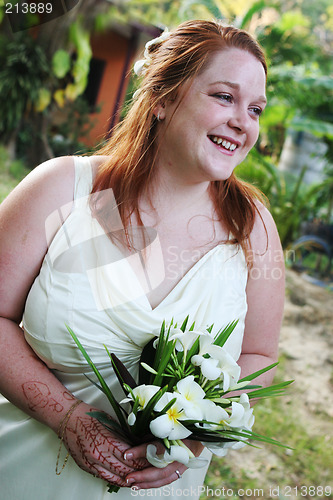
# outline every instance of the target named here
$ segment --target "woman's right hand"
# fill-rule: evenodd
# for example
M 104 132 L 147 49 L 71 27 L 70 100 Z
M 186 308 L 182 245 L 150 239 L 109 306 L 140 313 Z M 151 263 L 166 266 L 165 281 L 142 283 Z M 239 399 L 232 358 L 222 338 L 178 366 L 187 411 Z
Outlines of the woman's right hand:
M 147 465 L 146 459 L 139 459 L 131 461 L 125 461 L 123 457 L 125 451 L 132 446 L 125 442 L 116 435 L 108 430 L 98 421 L 86 413 L 92 411 L 100 411 L 82 402 L 80 405 L 75 408 L 69 419 L 63 435 L 65 444 L 69 452 L 79 467 L 85 471 L 108 482 L 108 483 L 124 487 L 128 486 L 125 478 L 131 472 L 142 469 Z M 60 464 L 57 468 L 62 468 Z

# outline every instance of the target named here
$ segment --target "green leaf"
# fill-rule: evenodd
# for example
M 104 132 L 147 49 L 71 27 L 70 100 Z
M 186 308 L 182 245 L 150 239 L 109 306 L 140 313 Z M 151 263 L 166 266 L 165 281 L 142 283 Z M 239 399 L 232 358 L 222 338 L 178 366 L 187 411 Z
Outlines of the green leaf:
M 289 381 L 284 382 L 266 387 L 265 387 L 249 392 L 248 393 L 249 398 L 255 398 L 259 397 L 261 398 L 275 397 L 284 393 L 284 389 L 293 382 L 293 380 L 289 380 Z
M 185 331 L 187 323 L 188 323 L 189 315 L 185 318 L 185 319 L 183 323 L 180 328 L 183 332 Z M 193 327 L 194 329 L 194 324 L 192 325 Z
M 70 56 L 68 52 L 64 50 L 57 50 L 53 56 L 52 61 L 52 68 L 54 75 L 58 78 L 64 78 L 66 74 L 67 74 L 71 67 L 71 60 Z
M 239 320 L 235 320 L 226 326 L 222 331 L 220 330 L 215 337 L 214 344 L 223 347 L 223 346 L 234 330 Z
M 258 371 L 248 375 L 249 376 L 244 377 L 237 382 L 249 381 L 272 369 L 279 364 L 276 362 Z
M 318 137 L 326 137 L 333 140 L 333 123 L 324 121 L 322 120 L 318 120 L 306 117 L 295 116 L 290 122 L 289 126 L 295 130 L 308 132 Z
M 237 27 L 241 29 L 246 29 L 247 26 L 251 21 L 254 15 L 259 12 L 259 13 L 265 8 L 271 7 L 275 7 L 276 9 L 276 5 L 272 2 L 267 2 L 267 0 L 259 0 L 252 5 L 242 18 L 238 26 Z
M 107 397 L 115 412 L 120 423 L 123 428 L 127 428 L 127 423 L 123 415 L 119 404 L 114 397 L 104 379 L 94 364 L 75 334 L 71 328 L 67 325 L 65 325 L 68 331 L 84 357 L 95 374 L 99 381 L 101 386 L 104 393 Z

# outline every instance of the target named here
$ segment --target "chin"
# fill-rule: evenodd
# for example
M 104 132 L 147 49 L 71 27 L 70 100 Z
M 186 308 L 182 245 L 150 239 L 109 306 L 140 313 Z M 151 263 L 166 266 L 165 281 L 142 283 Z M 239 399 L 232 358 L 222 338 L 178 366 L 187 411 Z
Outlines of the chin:
M 231 169 L 227 171 L 226 170 L 212 173 L 210 180 L 213 182 L 214 181 L 225 181 L 230 178 L 234 170 L 235 169 Z

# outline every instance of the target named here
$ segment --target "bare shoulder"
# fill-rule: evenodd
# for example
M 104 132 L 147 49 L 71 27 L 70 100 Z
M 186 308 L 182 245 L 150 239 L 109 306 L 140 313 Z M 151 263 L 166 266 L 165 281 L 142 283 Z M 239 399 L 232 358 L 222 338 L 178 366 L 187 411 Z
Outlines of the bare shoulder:
M 279 236 L 275 222 L 268 208 L 258 201 L 256 202 L 257 211 L 253 228 L 250 237 L 252 251 L 257 254 L 262 255 L 273 251 L 282 252 L 282 249 Z
M 63 202 L 64 200 L 69 201 L 73 194 L 74 182 L 74 158 L 69 156 L 51 159 L 39 165 L 30 172 L 14 189 L 5 200 L 1 206 L 4 211 L 9 204 L 13 207 L 22 204 L 34 205 L 43 202 L 51 207 L 53 203 Z M 54 201 L 56 196 L 58 202 Z
M 109 157 L 104 155 L 92 155 L 94 156 L 90 156 L 89 158 L 91 165 L 93 174 L 93 178 L 95 176 L 98 170 L 104 163 L 108 161 Z

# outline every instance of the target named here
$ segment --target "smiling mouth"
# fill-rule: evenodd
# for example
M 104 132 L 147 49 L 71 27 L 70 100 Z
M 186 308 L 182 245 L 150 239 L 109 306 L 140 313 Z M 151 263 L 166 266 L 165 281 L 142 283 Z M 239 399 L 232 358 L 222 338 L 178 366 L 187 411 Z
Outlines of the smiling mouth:
M 217 136 L 208 136 L 211 141 L 221 147 L 229 151 L 234 151 L 238 146 L 237 144 Z

